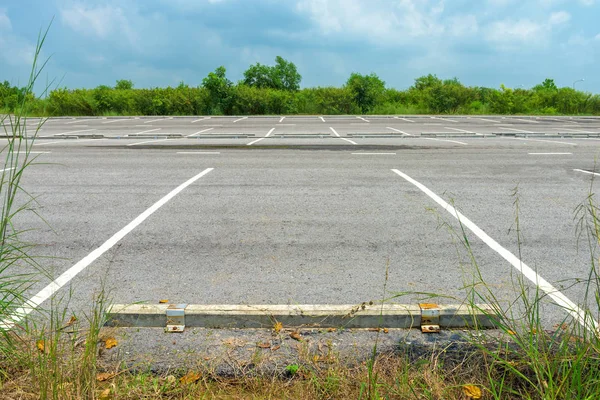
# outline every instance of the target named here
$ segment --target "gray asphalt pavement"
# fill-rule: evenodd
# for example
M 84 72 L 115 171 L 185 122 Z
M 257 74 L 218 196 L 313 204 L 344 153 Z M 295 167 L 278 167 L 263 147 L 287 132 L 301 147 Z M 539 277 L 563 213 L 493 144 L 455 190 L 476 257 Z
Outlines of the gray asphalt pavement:
M 39 261 L 49 273 L 30 289 L 31 296 L 104 243 L 176 187 L 208 168 L 214 168 L 168 201 L 65 284 L 59 293 L 70 297 L 72 308 L 84 311 L 103 280 L 115 303 L 170 301 L 203 304 L 277 304 L 356 303 L 383 298 L 387 271 L 387 297 L 401 295 L 393 300 L 404 304 L 423 298 L 416 292 L 437 293 L 439 304 L 463 301 L 474 272 L 456 220 L 419 188 L 392 171 L 398 169 L 450 203 L 494 239 L 575 302 L 582 300 L 586 287 L 575 279 L 587 279 L 591 257 L 586 239 L 578 242 L 576 209 L 595 188 L 590 184 L 600 144 L 593 136 L 600 133 L 600 120 L 591 118 L 413 117 L 308 117 L 120 119 L 59 119 L 46 122 L 33 146 L 40 162 L 25 172 L 24 188 L 37 198 L 36 210 L 47 221 L 47 225 L 32 213 L 23 213 L 17 220 L 19 228 L 30 229 L 23 237 L 38 245 L 34 254 L 50 257 Z M 519 272 L 475 234 L 466 233 L 482 275 L 492 291 L 506 306 L 519 296 Z M 202 138 L 126 137 L 150 129 L 187 136 L 208 128 L 212 134 L 247 134 L 245 138 Z M 548 299 L 543 318 L 548 326 L 560 322 L 567 314 Z M 55 135 L 86 129 L 105 138 L 54 139 Z M 545 137 L 486 136 L 503 128 L 537 133 Z M 515 219 L 515 189 L 518 193 L 521 244 L 517 238 Z M 358 134 L 386 132 L 403 131 L 396 137 L 362 137 Z M 572 131 L 592 136 L 554 137 Z M 449 136 L 421 136 L 436 130 Z

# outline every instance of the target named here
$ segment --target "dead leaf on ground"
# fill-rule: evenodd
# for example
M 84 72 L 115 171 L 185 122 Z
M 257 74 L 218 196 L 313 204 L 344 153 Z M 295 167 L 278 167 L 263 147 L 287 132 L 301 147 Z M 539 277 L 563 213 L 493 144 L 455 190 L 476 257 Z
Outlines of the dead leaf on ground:
M 482 398 L 482 394 L 481 390 L 478 386 L 472 385 L 464 385 L 463 387 L 463 391 L 467 398 L 477 400 Z
M 192 371 L 190 371 L 179 380 L 183 384 L 191 384 L 196 382 L 200 379 L 201 375 L 200 373 Z
M 108 388 L 104 390 L 99 394 L 99 399 L 109 399 L 111 393 L 110 388 Z
M 45 341 L 40 339 L 36 342 L 36 346 L 41 353 L 45 352 Z
M 282 346 L 279 345 L 275 346 L 271 348 L 271 351 L 275 351 L 280 349 L 281 347 Z
M 223 344 L 234 347 L 243 347 L 246 343 L 245 341 L 240 339 L 234 338 L 229 338 L 225 340 L 223 340 Z
M 159 304 L 165 304 L 169 302 L 169 300 L 167 299 L 161 299 L 163 300 L 159 300 Z
M 257 343 L 257 347 L 265 349 L 271 348 L 271 343 L 269 342 L 265 342 L 263 343 Z
M 330 328 L 329 327 L 328 332 L 336 332 L 337 329 L 335 328 Z
M 276 333 L 280 333 L 283 328 L 283 326 L 281 322 L 276 322 L 273 327 L 274 332 Z
M 75 316 L 71 316 L 70 320 L 67 322 L 66 326 L 68 327 L 73 325 L 77 320 L 77 318 Z
M 296 331 L 292 332 L 291 331 L 290 336 L 291 338 L 298 341 L 302 341 L 302 337 L 300 333 Z
M 378 328 L 369 328 L 368 331 L 374 332 L 378 332 L 382 329 Z
M 116 376 L 116 374 L 105 372 L 103 373 L 99 373 L 96 378 L 97 380 L 97 381 L 101 382 L 109 380 Z
M 118 342 L 117 341 L 114 337 L 108 337 L 105 341 L 105 347 L 106 349 L 110 349 L 116 346 L 117 346 Z

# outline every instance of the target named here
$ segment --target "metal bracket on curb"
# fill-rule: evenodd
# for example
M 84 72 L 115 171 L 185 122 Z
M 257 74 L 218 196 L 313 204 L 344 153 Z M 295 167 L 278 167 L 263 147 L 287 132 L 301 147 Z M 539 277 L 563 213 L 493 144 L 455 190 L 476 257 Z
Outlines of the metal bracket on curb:
M 166 332 L 183 332 L 185 328 L 185 310 L 188 304 L 172 304 L 167 307 L 166 314 L 167 321 L 166 326 Z
M 420 303 L 419 305 L 421 312 L 421 329 L 423 333 L 439 333 L 441 329 L 440 326 L 440 309 L 439 305 L 435 304 L 427 303 Z

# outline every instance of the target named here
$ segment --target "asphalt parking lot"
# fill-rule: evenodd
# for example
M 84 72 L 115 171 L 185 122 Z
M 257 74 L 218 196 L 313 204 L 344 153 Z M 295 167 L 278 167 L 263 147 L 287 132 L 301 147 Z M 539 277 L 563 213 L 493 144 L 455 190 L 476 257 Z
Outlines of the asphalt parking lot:
M 64 118 L 47 120 L 32 147 L 37 163 L 25 172 L 24 188 L 38 200 L 35 209 L 47 223 L 28 211 L 17 219 L 26 239 L 38 245 L 35 251 L 47 272 L 30 290 L 30 295 L 55 293 L 70 298 L 70 307 L 84 310 L 102 283 L 115 303 L 169 301 L 196 304 L 351 304 L 395 296 L 394 302 L 411 303 L 424 297 L 418 293 L 436 293 L 439 304 L 463 302 L 475 273 L 450 204 L 486 235 L 466 229 L 467 237 L 482 276 L 502 304 L 509 304 L 519 296 L 518 280 L 524 275 L 548 282 L 550 290 L 543 316 L 546 325 L 560 323 L 567 313 L 557 304 L 565 299 L 580 302 L 586 287 L 575 280 L 588 278 L 591 254 L 586 240 L 579 240 L 577 207 L 595 190 L 592 181 L 600 144 L 600 119 L 587 117 L 429 117 L 305 116 L 299 117 Z M 530 273 L 506 259 L 506 250 L 531 269 Z M 517 235 L 515 198 L 519 199 L 520 240 Z M 49 291 L 46 286 L 60 275 L 59 284 Z M 36 121 L 28 121 L 30 136 Z

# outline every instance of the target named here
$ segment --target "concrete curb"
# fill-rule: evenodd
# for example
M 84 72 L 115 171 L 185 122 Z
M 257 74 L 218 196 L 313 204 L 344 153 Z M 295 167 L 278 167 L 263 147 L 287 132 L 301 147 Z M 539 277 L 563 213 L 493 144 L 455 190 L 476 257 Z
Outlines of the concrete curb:
M 248 328 L 271 328 L 275 322 L 280 322 L 287 327 L 320 328 L 411 328 L 435 325 L 439 325 L 437 329 L 444 328 L 494 328 L 494 308 L 481 303 L 473 307 L 467 305 L 403 304 L 374 304 L 364 303 L 360 305 L 202 305 L 136 304 L 130 305 L 114 304 L 109 307 L 107 325 L 118 327 L 164 327 L 175 322 L 167 319 L 167 311 L 184 310 L 178 316 L 184 315 L 184 325 L 188 327 L 241 329 Z

